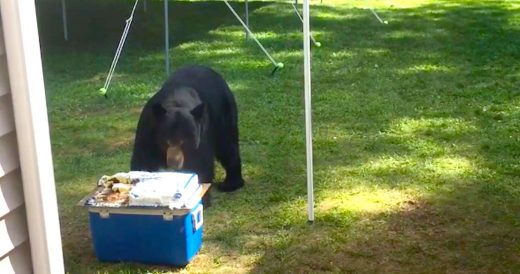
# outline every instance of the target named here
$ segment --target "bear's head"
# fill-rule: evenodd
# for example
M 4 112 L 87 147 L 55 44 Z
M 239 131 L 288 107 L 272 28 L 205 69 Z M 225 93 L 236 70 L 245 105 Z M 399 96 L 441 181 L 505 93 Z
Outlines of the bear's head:
M 159 103 L 153 104 L 153 114 L 157 123 L 156 141 L 160 149 L 166 160 L 167 169 L 179 170 L 183 168 L 185 161 L 185 155 L 193 155 L 195 151 L 199 148 L 204 128 L 204 118 L 206 115 L 206 105 L 201 103 L 192 108 L 184 107 L 166 107 Z

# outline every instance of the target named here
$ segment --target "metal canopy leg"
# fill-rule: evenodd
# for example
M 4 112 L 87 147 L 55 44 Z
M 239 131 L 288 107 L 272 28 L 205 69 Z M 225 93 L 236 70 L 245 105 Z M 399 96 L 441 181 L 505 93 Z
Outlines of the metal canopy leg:
M 284 68 L 284 64 L 280 62 L 276 62 L 274 59 L 267 51 L 254 35 L 246 24 L 228 2 L 227 0 L 223 0 L 226 5 L 236 18 L 242 25 L 246 31 L 250 36 L 257 44 L 274 66 L 274 70 L 272 72 L 273 75 L 277 70 L 278 69 Z
M 376 12 L 373 8 L 369 8 L 369 9 L 371 12 L 381 24 L 388 24 L 388 21 L 382 19 Z
M 311 96 L 311 65 L 310 42 L 309 4 L 309 0 L 303 0 L 303 31 L 304 67 L 304 84 L 305 118 L 306 140 L 307 186 L 308 206 L 307 204 L 308 218 L 308 222 L 314 222 L 314 192 L 313 169 L 313 155 L 312 132 L 312 122 L 311 115 L 312 117 Z
M 303 24 L 303 19 L 297 7 L 298 3 L 298 0 L 295 0 L 295 1 L 292 5 L 295 12 L 298 17 L 301 21 Z M 316 47 L 320 47 L 321 45 L 321 43 L 315 40 L 315 39 L 310 32 L 310 38 L 313 43 Z
M 168 10 L 169 12 L 168 4 L 168 0 L 164 0 L 164 20 L 165 40 L 165 66 L 166 76 L 169 77 L 170 73 L 170 65 L 169 46 L 169 27 Z
M 247 28 L 251 27 L 249 25 L 249 13 L 248 0 L 245 0 L 245 21 Z M 249 33 L 246 31 L 245 30 L 246 39 L 249 39 Z
M 62 20 L 64 36 L 64 40 L 67 41 L 69 40 L 68 33 L 68 26 L 66 8 L 66 4 L 65 0 L 61 0 L 62 12 Z
M 114 56 L 113 60 L 103 87 L 99 90 L 100 94 L 105 95 L 103 96 L 107 97 L 107 91 L 114 73 L 124 45 L 131 26 L 137 5 L 139 1 L 140 0 L 135 0 L 131 13 L 128 19 L 125 20 L 125 26 L 115 53 Z

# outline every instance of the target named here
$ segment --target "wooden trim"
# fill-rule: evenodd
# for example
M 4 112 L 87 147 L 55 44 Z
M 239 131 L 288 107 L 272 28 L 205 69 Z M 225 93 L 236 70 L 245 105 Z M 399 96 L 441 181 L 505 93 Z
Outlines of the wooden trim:
M 0 14 L 2 21 L 10 84 L 10 88 L 14 109 L 15 122 L 23 184 L 27 220 L 30 220 L 29 229 L 33 272 L 38 273 L 59 274 L 64 273 L 63 255 L 58 212 L 48 119 L 38 31 L 36 16 L 35 1 L 0 0 Z

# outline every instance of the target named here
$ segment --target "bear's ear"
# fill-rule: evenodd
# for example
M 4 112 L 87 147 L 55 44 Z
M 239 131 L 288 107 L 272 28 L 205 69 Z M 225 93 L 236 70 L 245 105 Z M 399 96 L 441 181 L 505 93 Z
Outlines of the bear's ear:
M 167 111 L 164 108 L 160 103 L 154 103 L 152 107 L 153 113 L 155 117 L 155 118 L 160 119 L 165 115 Z
M 206 107 L 207 106 L 203 103 L 201 103 L 195 107 L 190 111 L 192 115 L 195 119 L 197 121 L 199 121 L 203 118 Z

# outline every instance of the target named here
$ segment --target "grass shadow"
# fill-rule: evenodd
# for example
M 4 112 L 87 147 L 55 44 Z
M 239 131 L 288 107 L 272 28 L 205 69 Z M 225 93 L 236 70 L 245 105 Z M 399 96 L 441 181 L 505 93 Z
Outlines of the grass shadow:
M 117 47 L 126 22 L 131 13 L 134 1 L 106 1 L 100 0 L 86 1 L 71 0 L 67 1 L 67 10 L 69 41 L 65 41 L 63 35 L 62 11 L 60 2 L 44 0 L 36 2 L 37 8 L 41 43 L 44 51 L 59 52 L 66 50 L 97 52 L 112 54 Z M 174 47 L 186 42 L 197 40 L 205 36 L 209 32 L 223 25 L 234 23 L 236 20 L 223 2 L 193 1 L 169 1 L 170 46 Z M 143 51 L 147 52 L 164 49 L 164 8 L 163 1 L 147 1 L 146 10 L 141 1 L 136 9 L 126 43 L 125 48 L 132 48 L 136 51 Z M 268 2 L 252 2 L 249 6 L 250 12 L 269 4 Z M 231 3 L 239 14 L 245 13 L 245 7 L 243 3 Z

